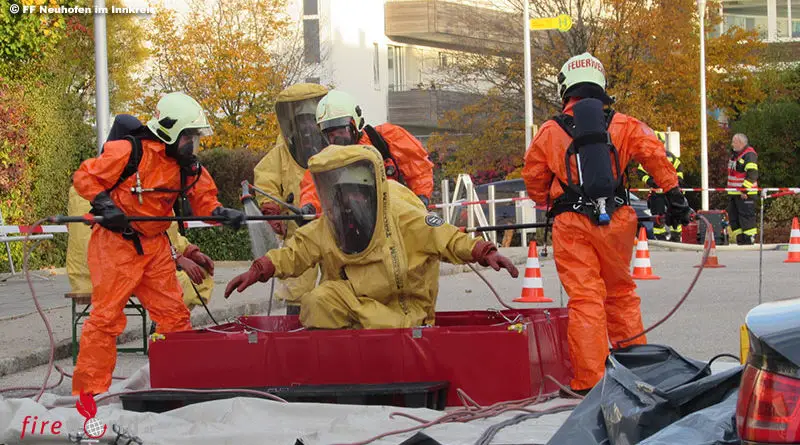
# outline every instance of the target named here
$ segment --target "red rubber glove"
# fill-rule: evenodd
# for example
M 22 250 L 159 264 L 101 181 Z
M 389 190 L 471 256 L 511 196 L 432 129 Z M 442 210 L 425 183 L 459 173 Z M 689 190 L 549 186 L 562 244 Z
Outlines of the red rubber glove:
M 519 274 L 518 270 L 509 258 L 499 254 L 496 246 L 490 242 L 482 241 L 478 241 L 472 251 L 473 261 L 485 267 L 490 267 L 496 271 L 498 271 L 502 268 L 506 269 L 513 278 L 517 278 Z
M 195 284 L 200 284 L 204 281 L 205 275 L 202 267 L 190 259 L 182 255 L 179 255 L 176 260 L 177 265 L 184 271 Z
M 276 203 L 269 201 L 267 201 L 262 204 L 261 209 L 263 215 L 268 216 L 281 215 L 281 210 L 280 206 Z M 267 221 L 272 228 L 275 233 L 281 236 L 285 236 L 286 232 L 286 222 L 281 220 L 276 220 L 274 221 Z
M 200 251 L 200 250 L 196 245 L 190 244 L 184 251 L 182 255 L 183 256 L 191 260 L 198 265 L 203 268 L 207 271 L 209 275 L 214 275 L 214 261 L 208 256 Z
M 272 262 L 268 257 L 264 256 L 255 260 L 248 271 L 239 275 L 230 281 L 226 288 L 224 296 L 227 300 L 234 289 L 241 293 L 247 288 L 258 281 L 261 282 L 266 282 L 274 275 L 275 268 Z

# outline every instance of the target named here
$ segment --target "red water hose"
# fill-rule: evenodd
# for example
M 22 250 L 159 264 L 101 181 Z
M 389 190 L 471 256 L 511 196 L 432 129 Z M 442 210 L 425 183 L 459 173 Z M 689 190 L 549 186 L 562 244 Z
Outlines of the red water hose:
M 622 344 L 630 342 L 650 332 L 665 322 L 674 315 L 686 300 L 694 288 L 703 270 L 711 250 L 711 241 L 714 236 L 711 223 L 703 216 L 695 213 L 697 218 L 701 219 L 706 225 L 706 229 L 704 249 L 701 262 L 695 275 L 689 286 L 679 301 L 665 316 L 649 327 L 636 335 L 630 337 L 616 342 L 612 342 L 612 349 L 617 350 L 623 348 Z

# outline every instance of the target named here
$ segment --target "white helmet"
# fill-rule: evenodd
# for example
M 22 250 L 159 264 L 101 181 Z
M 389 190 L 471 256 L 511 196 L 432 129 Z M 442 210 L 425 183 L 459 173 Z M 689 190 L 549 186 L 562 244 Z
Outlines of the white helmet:
M 345 126 L 351 124 L 356 132 L 360 132 L 366 124 L 360 108 L 354 98 L 350 94 L 337 90 L 330 90 L 326 96 L 321 99 L 317 106 L 316 113 L 316 119 L 320 129 L 324 131 L 329 128 Z
M 173 92 L 163 96 L 157 104 L 155 116 L 147 124 L 150 130 L 167 145 L 175 143 L 183 131 L 191 130 L 200 136 L 207 136 L 213 134 L 213 132 L 202 107 L 195 99 L 181 92 Z
M 601 62 L 589 53 L 587 52 L 570 58 L 562 67 L 557 77 L 559 97 L 564 100 L 567 92 L 574 86 L 578 84 L 585 83 L 593 84 L 598 86 L 605 92 L 606 84 L 605 71 Z

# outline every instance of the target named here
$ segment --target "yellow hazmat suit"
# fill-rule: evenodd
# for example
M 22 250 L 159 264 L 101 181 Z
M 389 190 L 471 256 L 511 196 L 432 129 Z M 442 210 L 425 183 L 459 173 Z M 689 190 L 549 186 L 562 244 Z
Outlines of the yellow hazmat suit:
M 83 224 L 69 224 L 68 229 L 68 241 L 66 263 L 66 268 L 72 293 L 92 293 L 92 288 L 87 259 L 88 242 L 91 235 L 91 227 Z M 81 216 L 91 211 L 91 204 L 77 193 L 74 187 L 70 187 L 69 193 L 68 212 L 69 216 Z M 190 310 L 196 305 L 201 304 L 188 276 L 185 271 L 178 271 L 177 277 L 182 288 L 184 302 Z M 172 223 L 167 232 L 170 239 L 179 254 L 183 253 L 190 244 L 188 240 L 179 233 L 177 223 Z M 208 275 L 201 284 L 195 286 L 205 302 L 209 301 L 214 285 L 213 277 Z
M 440 260 L 458 264 L 475 261 L 498 270 L 502 267 L 508 269 L 513 277 L 519 273 L 508 259 L 498 254 L 494 244 L 471 238 L 456 227 L 445 223 L 438 215 L 428 213 L 413 192 L 395 181 L 387 181 L 381 157 L 375 147 L 358 145 L 342 146 L 333 145 L 311 158 L 309 168 L 318 183 L 320 174 L 337 171 L 353 164 L 370 165 L 375 189 L 374 200 L 373 230 L 361 231 L 368 234 L 357 253 L 344 253 L 342 245 L 345 233 L 338 232 L 336 218 L 345 218 L 356 212 L 339 208 L 326 208 L 322 217 L 301 227 L 283 248 L 272 250 L 254 263 L 251 270 L 231 280 L 226 290 L 226 298 L 235 288 L 240 292 L 257 281 L 265 281 L 274 275 L 279 278 L 297 276 L 319 263 L 323 271 L 323 282 L 303 297 L 300 320 L 307 328 L 403 328 L 434 323 L 436 298 L 438 294 Z M 325 208 L 325 192 L 320 195 Z M 332 188 L 320 187 L 321 191 Z
M 304 157 L 297 153 L 293 156 L 288 147 L 286 135 L 282 134 L 277 137 L 275 145 L 254 168 L 254 186 L 288 203 L 299 207 L 300 199 L 300 183 L 306 170 Z M 276 290 L 275 298 L 299 305 L 300 297 L 314 288 L 317 282 L 318 268 L 312 268 L 297 277 L 283 279 Z M 309 101 L 317 102 L 327 94 L 327 88 L 316 84 L 304 83 L 291 86 L 281 92 L 277 98 L 276 109 L 281 104 Z M 294 220 L 274 222 L 273 227 L 280 225 L 283 230 L 275 230 L 285 241 L 291 239 L 299 226 Z M 293 214 L 290 210 L 278 205 L 263 195 L 255 193 L 259 206 L 273 206 L 282 214 Z

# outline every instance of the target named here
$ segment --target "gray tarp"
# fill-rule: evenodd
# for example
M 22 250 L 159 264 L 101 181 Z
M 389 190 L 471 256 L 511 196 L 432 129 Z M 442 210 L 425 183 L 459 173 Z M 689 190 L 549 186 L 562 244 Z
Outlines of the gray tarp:
M 417 422 L 401 417 L 389 418 L 390 413 L 400 410 L 431 421 L 444 413 L 427 409 L 407 409 L 392 407 L 297 403 L 286 404 L 255 398 L 234 398 L 195 404 L 161 414 L 131 412 L 122 410 L 119 403 L 99 404 L 97 418 L 110 427 L 100 443 L 112 443 L 117 436 L 110 431 L 111 424 L 120 425 L 147 444 L 215 444 L 294 445 L 299 438 L 304 445 L 316 445 L 357 442 L 390 430 L 413 426 Z M 0 444 L 68 443 L 66 432 L 82 432 L 83 418 L 74 407 L 75 399 L 46 394 L 39 405 L 30 399 L 0 399 Z M 497 435 L 495 443 L 544 444 L 570 413 L 564 412 L 524 422 L 504 429 Z M 513 412 L 488 419 L 464 424 L 447 424 L 426 429 L 424 433 L 443 444 L 451 445 L 473 445 L 490 426 L 515 417 L 520 412 Z M 20 441 L 22 423 L 25 416 L 36 416 L 40 425 L 43 420 L 63 422 L 64 426 L 61 436 L 44 439 L 40 436 L 28 435 Z M 146 367 L 127 380 L 112 386 L 111 391 L 146 388 L 149 384 L 148 371 Z M 377 445 L 398 445 L 416 433 L 407 433 L 372 442 Z M 557 399 L 533 408 L 541 409 L 572 402 Z M 48 411 L 45 405 L 59 405 Z

